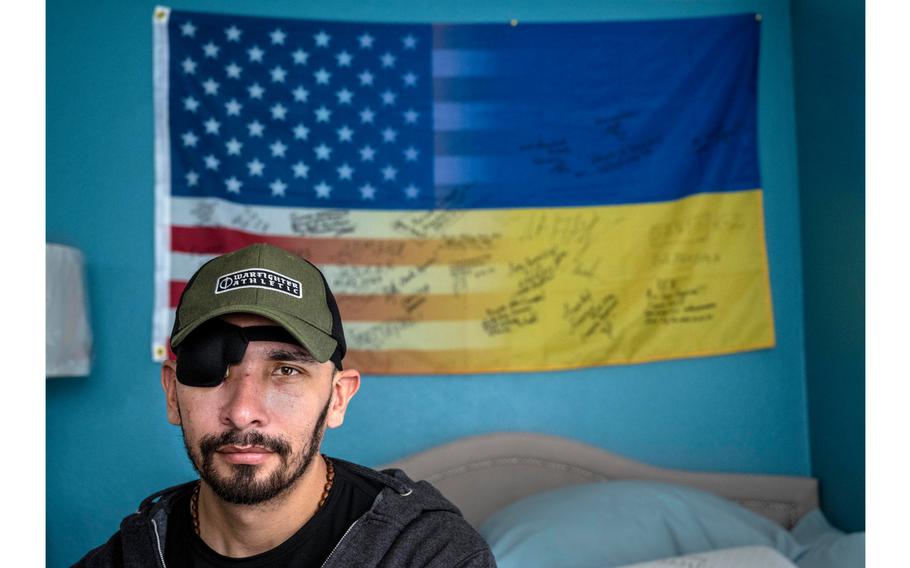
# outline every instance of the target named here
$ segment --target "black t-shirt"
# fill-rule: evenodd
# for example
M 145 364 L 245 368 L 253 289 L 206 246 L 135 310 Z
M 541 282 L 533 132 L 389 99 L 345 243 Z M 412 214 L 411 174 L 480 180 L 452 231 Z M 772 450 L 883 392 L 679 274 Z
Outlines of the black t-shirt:
M 333 461 L 335 473 L 333 486 L 325 505 L 291 537 L 271 550 L 250 557 L 236 558 L 222 556 L 210 548 L 194 533 L 189 505 L 192 489 L 177 497 L 169 517 L 165 548 L 165 563 L 170 568 L 186 567 L 201 568 L 248 568 L 293 566 L 298 567 L 320 567 L 352 523 L 369 510 L 380 488 L 361 478 L 337 461 Z

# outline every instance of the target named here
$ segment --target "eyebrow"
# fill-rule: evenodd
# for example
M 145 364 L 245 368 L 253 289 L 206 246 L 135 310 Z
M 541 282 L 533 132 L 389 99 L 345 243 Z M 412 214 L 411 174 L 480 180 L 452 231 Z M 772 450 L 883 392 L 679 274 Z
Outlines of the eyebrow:
M 272 361 L 288 361 L 304 363 L 317 363 L 318 361 L 308 351 L 301 349 L 288 350 L 286 349 L 272 349 L 267 354 L 268 359 Z

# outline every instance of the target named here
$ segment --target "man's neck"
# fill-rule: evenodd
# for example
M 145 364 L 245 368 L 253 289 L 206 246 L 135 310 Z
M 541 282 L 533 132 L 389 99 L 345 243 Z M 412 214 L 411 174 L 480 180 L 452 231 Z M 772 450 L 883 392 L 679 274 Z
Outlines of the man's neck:
M 326 464 L 322 458 L 317 456 L 304 474 L 285 494 L 262 505 L 235 505 L 221 500 L 206 483 L 201 484 L 198 506 L 199 532 L 204 542 L 215 551 L 224 556 L 239 558 L 256 555 L 275 548 L 295 533 L 318 511 L 326 480 Z

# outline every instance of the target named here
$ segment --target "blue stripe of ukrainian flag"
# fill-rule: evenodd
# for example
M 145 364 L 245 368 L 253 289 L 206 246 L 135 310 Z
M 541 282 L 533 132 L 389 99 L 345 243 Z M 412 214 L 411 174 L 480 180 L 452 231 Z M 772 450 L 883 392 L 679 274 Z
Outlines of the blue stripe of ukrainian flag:
M 439 202 L 465 207 L 537 207 L 641 203 L 665 201 L 703 192 L 733 191 L 760 187 L 756 145 L 756 87 L 759 29 L 753 14 L 737 16 L 682 20 L 569 24 L 463 25 L 434 25 L 433 84 L 436 157 L 435 178 Z

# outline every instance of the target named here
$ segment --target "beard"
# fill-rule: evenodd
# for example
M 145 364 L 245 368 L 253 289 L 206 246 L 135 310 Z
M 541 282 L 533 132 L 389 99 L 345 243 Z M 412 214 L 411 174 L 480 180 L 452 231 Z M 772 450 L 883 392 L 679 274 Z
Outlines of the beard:
M 181 426 L 184 445 L 191 463 L 201 479 L 225 502 L 240 505 L 255 505 L 267 502 L 280 496 L 290 489 L 305 472 L 317 455 L 325 429 L 328 410 L 331 403 L 330 397 L 318 418 L 307 444 L 298 452 L 294 452 L 289 442 L 281 437 L 266 435 L 258 431 L 243 432 L 231 429 L 218 435 L 206 435 L 199 442 L 199 455 L 195 456 L 187 440 L 185 429 Z M 280 460 L 278 467 L 264 479 L 257 479 L 261 464 L 229 464 L 231 472 L 227 475 L 220 475 L 215 467 L 214 456 L 218 449 L 227 445 L 251 445 L 260 446 L 274 453 Z

